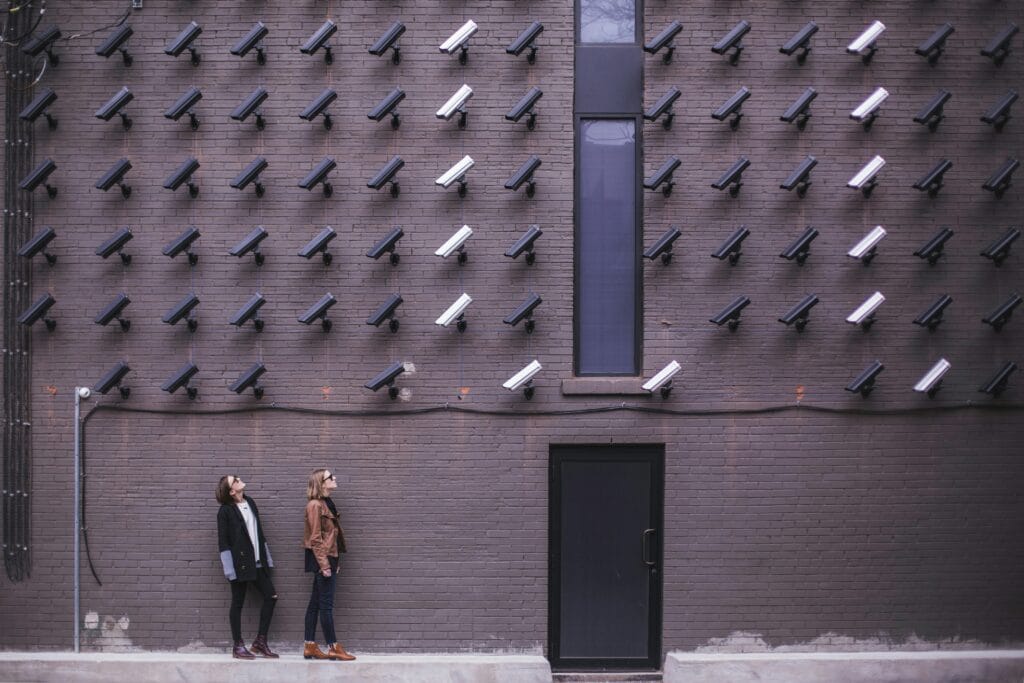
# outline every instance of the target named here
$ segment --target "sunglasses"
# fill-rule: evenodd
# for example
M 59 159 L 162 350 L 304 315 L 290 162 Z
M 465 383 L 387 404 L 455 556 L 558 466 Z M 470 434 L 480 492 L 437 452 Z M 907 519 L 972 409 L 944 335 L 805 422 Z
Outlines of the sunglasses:
M 332 480 L 336 480 L 336 476 L 332 474 L 323 478 L 322 482 L 326 483 L 328 481 Z

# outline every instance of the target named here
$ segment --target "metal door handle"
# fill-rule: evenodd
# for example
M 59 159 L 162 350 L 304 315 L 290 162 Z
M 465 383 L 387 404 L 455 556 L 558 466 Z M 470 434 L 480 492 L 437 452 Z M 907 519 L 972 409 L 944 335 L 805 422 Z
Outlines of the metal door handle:
M 651 567 L 655 566 L 656 563 L 650 559 L 650 545 L 649 540 L 655 532 L 655 529 L 645 529 L 642 534 L 642 561 L 647 565 Z

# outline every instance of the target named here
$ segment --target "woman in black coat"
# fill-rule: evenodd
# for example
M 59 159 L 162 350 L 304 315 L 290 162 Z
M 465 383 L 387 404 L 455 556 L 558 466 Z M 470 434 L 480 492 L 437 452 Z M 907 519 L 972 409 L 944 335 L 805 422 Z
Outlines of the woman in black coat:
M 278 658 L 277 654 L 271 651 L 266 641 L 277 597 L 269 572 L 273 564 L 260 521 L 257 507 L 253 500 L 244 494 L 245 484 L 238 476 L 226 475 L 220 479 L 215 496 L 221 504 L 218 514 L 218 543 L 224 574 L 231 584 L 232 598 L 229 617 L 233 641 L 233 657 L 239 659 L 254 659 L 256 655 L 269 658 Z M 252 583 L 263 596 L 258 633 L 250 649 L 246 648 L 241 636 L 241 612 L 247 588 Z

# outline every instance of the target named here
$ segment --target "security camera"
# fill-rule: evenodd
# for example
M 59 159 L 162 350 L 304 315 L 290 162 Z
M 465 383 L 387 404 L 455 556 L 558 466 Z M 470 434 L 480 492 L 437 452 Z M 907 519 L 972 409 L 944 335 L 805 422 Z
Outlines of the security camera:
M 927 125 L 930 131 L 934 132 L 945 117 L 943 111 L 945 103 L 949 100 L 952 94 L 946 90 L 940 89 L 937 93 L 918 113 L 913 120 L 918 123 L 923 125 Z
M 393 265 L 397 265 L 400 259 L 400 255 L 395 252 L 398 241 L 404 236 L 404 232 L 400 227 L 396 227 L 376 243 L 371 248 L 366 254 L 367 257 L 377 260 L 385 253 L 390 254 L 390 261 Z
M 193 20 L 183 29 L 179 35 L 166 46 L 164 52 L 167 54 L 176 58 L 186 49 L 190 51 L 192 65 L 197 66 L 200 62 L 200 57 L 196 48 L 191 44 L 202 32 L 201 27 Z
M 202 98 L 202 93 L 197 87 L 191 87 L 169 108 L 164 113 L 164 117 L 177 122 L 186 112 L 189 117 L 192 130 L 198 129 L 199 125 L 199 119 L 192 109 Z
M 809 109 L 810 104 L 818 95 L 817 91 L 812 87 L 808 87 L 785 111 L 779 119 L 787 123 L 792 123 L 795 121 L 799 130 L 803 130 L 807 122 L 811 116 Z
M 471 156 L 466 155 L 447 171 L 435 180 L 435 184 L 447 188 L 457 181 L 459 184 L 459 196 L 464 198 L 467 188 L 467 183 L 465 178 L 469 170 L 473 167 L 475 163 Z
M 1008 361 L 981 387 L 979 388 L 979 392 L 991 395 L 997 398 L 1005 389 L 1010 377 L 1017 368 L 1016 363 Z
M 648 109 L 643 114 L 645 120 L 652 121 L 657 121 L 660 117 L 664 116 L 663 126 L 666 130 L 671 128 L 674 115 L 672 111 L 673 105 L 677 99 L 681 96 L 681 92 L 678 88 L 672 87 Z
M 531 156 L 506 182 L 504 186 L 507 190 L 516 191 L 525 183 L 527 184 L 526 195 L 529 197 L 533 197 L 535 193 L 535 182 L 533 179 L 534 172 L 542 163 L 540 158 L 536 156 Z
M 869 130 L 878 116 L 878 112 L 882 103 L 888 98 L 889 93 L 885 88 L 879 87 L 850 113 L 850 118 L 862 124 L 865 130 Z
M 668 230 L 657 239 L 651 246 L 644 250 L 643 257 L 648 259 L 653 260 L 660 256 L 663 264 L 667 265 L 671 262 L 673 245 L 676 240 L 681 236 L 681 231 L 673 225 Z
M 671 62 L 675 47 L 672 41 L 682 29 L 682 24 L 676 20 L 667 25 L 663 30 L 643 46 L 643 50 L 651 54 L 656 54 L 663 49 L 667 50 L 663 57 L 663 61 L 666 65 Z
M 124 66 L 129 67 L 133 64 L 133 59 L 124 45 L 133 34 L 133 30 L 130 25 L 125 24 L 115 29 L 95 51 L 97 55 L 108 59 L 116 51 L 121 51 Z
M 322 253 L 322 258 L 324 265 L 329 265 L 332 261 L 332 255 L 327 251 L 328 245 L 338 234 L 329 226 L 328 226 L 321 230 L 318 234 L 299 251 L 297 255 L 306 259 L 310 259 L 318 253 Z
M 436 112 L 435 117 L 448 121 L 457 113 L 461 114 L 458 123 L 459 128 L 465 128 L 467 124 L 468 113 L 465 109 L 465 104 L 473 95 L 473 89 L 464 83 Z
M 847 254 L 849 257 L 861 261 L 865 266 L 869 265 L 876 255 L 877 247 L 880 242 L 887 234 L 886 230 L 880 224 L 874 228 L 849 250 Z
M 403 35 L 406 30 L 406 26 L 400 21 L 395 21 L 388 29 L 375 43 L 368 48 L 368 52 L 372 55 L 377 56 L 381 56 L 390 49 L 393 50 L 392 61 L 395 64 L 399 64 L 401 60 L 400 49 L 398 42 L 399 38 Z
M 18 256 L 30 259 L 42 252 L 47 261 L 52 267 L 57 261 L 57 256 L 47 252 L 46 249 L 52 240 L 56 237 L 56 233 L 52 227 L 47 226 L 38 232 L 27 242 L 18 249 Z
M 449 55 L 459 51 L 459 60 L 460 64 L 466 64 L 468 59 L 468 40 L 477 32 L 478 28 L 477 24 L 473 20 L 468 20 L 460 27 L 447 39 L 439 46 L 440 51 Z
M 368 317 L 365 324 L 379 327 L 385 321 L 389 321 L 389 328 L 393 334 L 399 330 L 399 322 L 395 315 L 396 310 L 403 302 L 401 295 L 396 293 L 391 295 L 377 310 Z
M 524 388 L 524 395 L 527 400 L 533 399 L 534 391 L 532 384 L 532 380 L 535 376 L 542 368 L 541 364 L 535 359 L 501 385 L 510 391 L 517 391 Z
M 268 34 L 269 30 L 262 22 L 257 22 L 247 34 L 237 42 L 231 50 L 231 54 L 241 57 L 246 56 L 254 47 L 257 51 L 257 63 L 261 65 L 266 64 L 266 57 L 264 47 L 259 43 Z
M 399 185 L 395 177 L 405 164 L 404 160 L 399 156 L 393 156 L 367 183 L 367 187 L 376 190 L 380 190 L 385 184 L 391 183 L 390 193 L 392 197 L 398 197 L 400 192 Z
M 942 228 L 921 247 L 914 252 L 914 255 L 922 259 L 926 259 L 930 265 L 935 265 L 944 253 L 944 247 L 946 242 L 953 236 L 954 232 L 948 228 Z
M 1014 90 L 1010 90 L 988 110 L 981 117 L 981 121 L 994 126 L 997 131 L 1001 131 L 1010 117 L 1010 109 L 1013 104 L 1018 98 L 1018 93 Z
M 533 312 L 542 302 L 542 297 L 532 292 L 529 297 L 523 302 L 511 313 L 503 319 L 503 323 L 514 326 L 525 319 L 524 330 L 531 335 L 535 328 L 535 323 L 532 318 Z
M 863 63 L 868 64 L 871 60 L 877 50 L 876 42 L 886 28 L 882 22 L 876 20 L 870 25 L 856 38 L 847 46 L 846 51 L 850 54 L 856 54 L 861 55 Z
M 40 185 L 44 185 L 50 198 L 57 197 L 58 189 L 47 182 L 49 177 L 57 167 L 55 163 L 52 159 L 47 158 L 36 167 L 25 178 L 20 181 L 19 186 L 22 190 L 32 192 Z
M 675 184 L 673 178 L 674 173 L 681 164 L 681 160 L 675 155 L 669 157 L 655 173 L 648 177 L 643 182 L 644 188 L 654 191 L 661 187 L 664 196 L 669 196 Z
M 250 183 L 254 183 L 255 191 L 257 197 L 263 197 L 265 190 L 263 185 L 260 181 L 260 175 L 268 167 L 268 161 L 263 156 L 259 156 L 254 159 L 231 181 L 230 186 L 235 189 L 244 190 Z
M 401 89 L 396 87 L 372 110 L 367 114 L 368 118 L 377 122 L 381 121 L 387 115 L 391 114 L 391 125 L 393 129 L 397 129 L 400 125 L 400 119 L 399 114 L 396 109 L 398 105 L 405 97 L 405 92 Z
M 873 391 L 877 376 L 884 370 L 884 366 L 880 361 L 875 360 L 864 369 L 850 384 L 845 387 L 845 390 L 854 393 L 860 393 L 863 397 L 867 397 Z
M 846 317 L 846 322 L 860 326 L 867 332 L 875 321 L 875 314 L 877 310 L 885 300 L 884 294 L 876 291 L 850 314 Z
M 745 157 L 741 156 L 718 180 L 711 185 L 714 189 L 723 190 L 728 188 L 731 196 L 737 196 L 742 185 L 742 174 L 749 166 L 751 162 Z
M 537 48 L 535 44 L 536 39 L 544 29 L 543 24 L 538 21 L 534 21 L 525 29 L 516 38 L 506 49 L 506 53 L 514 56 L 518 56 L 529 47 L 530 51 L 527 56 L 527 61 L 531 64 L 535 63 Z
M 93 388 L 94 391 L 104 395 L 108 393 L 112 388 L 118 387 L 122 399 L 127 399 L 130 394 L 130 388 L 122 385 L 124 379 L 131 369 L 125 361 L 119 361 L 102 377 Z
M 926 58 L 931 65 L 935 65 L 944 51 L 946 41 L 950 35 L 954 32 L 954 28 L 952 24 L 944 23 L 937 28 L 915 51 L 916 54 Z
M 1010 319 L 1014 310 L 1022 301 L 1022 297 L 1014 292 L 1006 302 L 1004 302 L 982 319 L 983 322 L 992 326 L 995 331 L 999 332 L 1002 328 Z
M 327 175 L 338 165 L 332 157 L 326 157 L 309 172 L 302 181 L 299 182 L 299 187 L 312 191 L 317 184 L 323 183 L 323 193 L 325 197 L 329 197 L 333 194 L 333 189 L 331 184 L 327 182 Z
M 310 104 L 299 114 L 300 118 L 308 121 L 312 121 L 321 114 L 323 114 L 323 124 L 326 129 L 330 130 L 333 124 L 330 115 L 326 111 L 327 107 L 337 99 L 338 95 L 333 89 L 327 88 Z
M 57 26 L 52 26 L 30 37 L 22 46 L 22 52 L 32 57 L 38 57 L 39 54 L 45 51 L 47 55 L 48 62 L 53 66 L 57 66 L 59 62 L 59 58 L 53 51 L 53 45 L 63 35 Z
M 465 243 L 473 233 L 472 229 L 467 225 L 463 225 L 443 244 L 435 251 L 435 255 L 440 256 L 446 259 L 456 252 L 460 253 L 458 259 L 460 264 L 465 263 L 468 258 L 464 248 Z
M 325 61 L 328 65 L 333 63 L 333 57 L 330 46 L 325 44 L 337 30 L 337 26 L 332 20 L 326 20 L 307 40 L 300 48 L 300 52 L 309 55 L 314 55 L 319 49 L 323 48 L 325 52 Z
M 190 381 L 198 371 L 198 367 L 193 363 L 189 362 L 180 368 L 166 381 L 161 386 L 162 390 L 172 394 L 178 390 L 184 388 L 189 399 L 196 399 L 199 389 L 189 386 Z
M 675 360 L 673 360 L 641 386 L 642 389 L 652 394 L 656 391 L 660 392 L 662 398 L 667 398 L 672 390 L 672 379 L 681 369 L 681 365 Z
M 943 377 L 948 372 L 951 367 L 949 361 L 944 358 L 940 358 L 917 383 L 913 388 L 914 392 L 925 393 L 932 399 L 940 389 Z
M 230 320 L 229 324 L 240 328 L 251 319 L 254 323 L 254 327 L 257 332 L 262 332 L 264 325 L 264 321 L 260 320 L 258 316 L 258 310 L 267 302 L 261 294 L 257 292 L 242 306 Z
M 30 123 L 34 122 L 41 115 L 46 118 L 48 125 L 51 130 L 56 128 L 58 124 L 58 119 L 46 111 L 57 99 L 56 93 L 51 88 L 43 88 L 37 95 L 19 114 L 19 118 Z
M 915 318 L 912 322 L 917 325 L 925 327 L 930 331 L 934 331 L 942 323 L 944 311 L 954 300 L 948 295 L 942 295 L 923 312 Z
M 809 255 L 811 242 L 819 235 L 819 231 L 809 225 L 802 234 L 793 242 L 778 256 L 791 261 L 795 259 L 800 266 L 804 264 Z
M 131 194 L 132 188 L 124 182 L 124 176 L 132 167 L 131 163 L 128 159 L 122 158 L 103 174 L 103 176 L 96 182 L 95 187 L 100 190 L 107 191 L 116 184 L 120 187 L 122 195 L 126 200 Z
M 331 322 L 327 317 L 327 311 L 336 303 L 336 299 L 331 293 L 326 293 L 315 303 L 306 310 L 303 314 L 298 317 L 298 322 L 306 325 L 310 325 L 314 322 L 319 319 L 324 332 L 329 332 L 332 326 Z
M 796 55 L 798 64 L 804 64 L 811 49 L 810 44 L 811 37 L 818 32 L 819 28 L 815 22 L 810 21 L 779 48 L 779 52 L 790 57 L 800 49 L 800 53 Z
M 453 322 L 457 322 L 456 326 L 459 332 L 464 332 L 467 326 L 464 315 L 466 309 L 473 299 L 468 294 L 464 293 L 452 304 L 435 320 L 435 324 L 443 327 L 447 327 Z
M 751 93 L 747 87 L 742 87 L 715 111 L 710 115 L 715 119 L 719 121 L 723 121 L 731 116 L 732 118 L 729 123 L 731 129 L 735 130 L 738 126 L 743 115 L 741 109 L 744 102 L 750 97 Z
M 993 192 L 997 198 L 1001 198 L 1011 185 L 1012 176 L 1014 172 L 1020 165 L 1019 160 L 1012 158 L 1008 158 L 989 178 L 983 185 L 983 189 Z
M 719 326 L 726 324 L 731 332 L 735 332 L 741 321 L 740 319 L 743 309 L 749 305 L 751 301 L 748 297 L 740 295 L 735 299 L 709 321 Z
M 504 256 L 514 259 L 518 258 L 520 254 L 526 253 L 525 259 L 528 265 L 532 265 L 535 261 L 534 244 L 543 233 L 538 225 L 531 225 L 522 236 L 517 239 L 515 243 L 504 252 Z
M 268 97 L 268 91 L 262 87 L 257 87 L 248 97 L 231 112 L 230 116 L 233 120 L 240 121 L 244 121 L 251 115 L 255 114 L 256 120 L 256 126 L 259 131 L 265 129 L 265 120 L 259 108 Z
M 127 113 L 120 111 L 135 98 L 126 85 L 124 86 L 99 109 L 95 112 L 95 116 L 101 120 L 108 121 L 115 115 L 120 115 L 123 127 L 126 131 L 132 127 L 132 120 Z
M 190 157 L 183 162 L 166 180 L 163 185 L 164 189 L 169 189 L 175 191 L 183 184 L 187 184 L 190 196 L 195 198 L 199 193 L 199 186 L 191 180 L 193 176 L 200 166 L 198 161 L 195 157 Z
M 742 253 L 742 242 L 750 235 L 750 230 L 742 225 L 734 231 L 729 238 L 718 247 L 711 255 L 715 258 L 721 260 L 728 258 L 730 265 L 735 265 L 738 261 Z
M 41 296 L 23 312 L 18 317 L 17 322 L 22 325 L 29 327 L 42 318 L 48 331 L 53 331 L 57 325 L 57 321 L 46 316 L 47 312 L 56 302 L 51 293 L 47 292 Z
M 1019 229 L 1011 227 L 999 238 L 988 246 L 980 255 L 993 261 L 994 265 L 1001 266 L 1002 263 L 1009 254 L 1012 244 L 1020 237 L 1021 233 Z
M 943 180 L 943 176 L 953 165 L 948 159 L 942 159 L 936 165 L 917 181 L 913 185 L 914 189 L 927 192 L 930 197 L 935 197 L 944 185 Z
M 259 266 L 263 265 L 265 259 L 263 254 L 260 253 L 259 247 L 261 242 L 268 237 L 268 233 L 263 226 L 256 226 L 246 237 L 235 245 L 229 252 L 229 254 L 240 258 L 251 252 L 254 254 L 256 264 Z
M 259 385 L 258 380 L 267 370 L 264 364 L 256 362 L 238 378 L 235 382 L 230 385 L 229 389 L 239 395 L 245 392 L 247 389 L 252 388 L 254 396 L 257 400 L 261 399 L 264 394 L 264 388 Z
M 741 20 L 723 37 L 719 41 L 715 43 L 711 50 L 717 54 L 722 55 L 726 54 L 730 50 L 734 50 L 729 59 L 730 63 L 735 66 L 738 62 L 744 47 L 740 44 L 743 37 L 750 31 L 751 27 L 750 23 L 745 20 Z
M 199 323 L 193 318 L 189 317 L 190 312 L 201 302 L 195 293 L 191 293 L 187 295 L 162 317 L 162 322 L 173 325 L 186 318 L 187 325 L 190 332 L 195 332 Z
M 164 247 L 162 253 L 170 258 L 174 258 L 179 254 L 183 252 L 187 254 L 189 263 L 192 267 L 198 263 L 198 255 L 191 251 L 191 247 L 196 240 L 201 236 L 200 231 L 194 226 L 190 226 L 178 237 Z
M 122 252 L 127 242 L 134 238 L 130 228 L 124 227 L 119 230 L 111 237 L 106 240 L 97 247 L 95 253 L 104 259 L 108 258 L 115 253 L 118 253 L 125 267 L 131 263 L 131 256 Z
M 399 391 L 395 384 L 396 378 L 405 371 L 405 366 L 403 362 L 395 362 L 366 383 L 364 387 L 375 392 L 386 386 L 388 389 L 388 394 L 391 399 L 395 399 L 398 395 Z
M 810 309 L 814 307 L 819 301 L 818 295 L 810 294 L 805 297 L 798 303 L 786 312 L 779 320 L 787 326 L 794 325 L 798 333 L 802 333 L 808 322 Z
M 886 163 L 883 157 L 876 155 L 866 164 L 848 181 L 847 186 L 861 191 L 865 197 L 869 197 L 877 184 L 877 175 Z
M 997 66 L 1001 65 L 1010 52 L 1010 44 L 1011 40 L 1019 31 L 1019 27 L 1015 24 L 1011 23 L 990 40 L 986 47 L 982 49 L 980 53 L 984 56 L 991 58 Z
M 505 115 L 506 120 L 514 122 L 518 122 L 524 115 L 529 114 L 527 121 L 527 130 L 534 130 L 536 122 L 536 115 L 535 106 L 537 102 L 543 95 L 542 89 L 533 86 Z
M 122 316 L 123 310 L 132 302 L 126 294 L 122 292 L 98 314 L 94 321 L 96 324 L 106 326 L 116 318 L 122 331 L 126 332 L 130 329 L 131 321 Z
M 810 171 L 819 163 L 815 157 L 808 155 L 786 179 L 779 188 L 789 191 L 796 189 L 798 196 L 802 197 L 806 195 L 807 190 L 811 183 L 810 176 Z

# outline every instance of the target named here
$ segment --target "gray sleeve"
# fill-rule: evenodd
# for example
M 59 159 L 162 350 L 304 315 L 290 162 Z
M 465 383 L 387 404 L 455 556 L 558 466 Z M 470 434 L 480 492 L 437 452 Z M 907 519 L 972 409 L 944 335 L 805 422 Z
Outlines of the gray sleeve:
M 220 552 L 220 558 L 223 566 L 223 570 L 227 579 L 231 581 L 235 580 L 237 578 L 230 549 Z
M 266 562 L 267 566 L 272 568 L 274 565 L 268 544 L 264 544 L 264 549 L 266 552 Z

